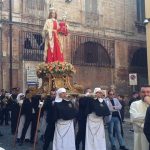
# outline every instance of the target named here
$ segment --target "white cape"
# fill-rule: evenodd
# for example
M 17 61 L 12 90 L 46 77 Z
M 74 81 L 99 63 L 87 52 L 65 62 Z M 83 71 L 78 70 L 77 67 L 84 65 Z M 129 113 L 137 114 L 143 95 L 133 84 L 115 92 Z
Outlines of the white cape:
M 96 116 L 93 112 L 92 114 L 89 114 L 87 119 L 86 128 L 86 137 L 85 150 L 106 150 L 106 146 L 105 133 L 103 119 L 104 118 Z
M 58 120 L 55 125 L 55 130 L 53 144 L 53 150 L 73 150 L 77 149 L 75 147 L 75 137 L 74 128 L 74 124 L 73 120 L 67 120 L 69 121 L 62 120 Z
M 134 134 L 134 150 L 149 150 L 149 145 L 147 140 L 143 132 L 144 123 L 147 107 L 148 109 L 148 105 L 141 100 L 134 102 L 131 104 L 130 111 L 130 117 L 133 124 Z

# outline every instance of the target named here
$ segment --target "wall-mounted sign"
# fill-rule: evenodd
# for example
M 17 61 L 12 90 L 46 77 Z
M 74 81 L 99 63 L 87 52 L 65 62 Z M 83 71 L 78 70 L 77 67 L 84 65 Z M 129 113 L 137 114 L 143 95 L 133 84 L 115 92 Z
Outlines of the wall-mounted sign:
M 129 76 L 129 85 L 137 85 L 137 74 L 135 73 L 130 73 Z
M 36 74 L 36 70 L 31 69 L 27 69 L 27 84 L 29 85 L 33 85 L 38 84 L 38 78 Z

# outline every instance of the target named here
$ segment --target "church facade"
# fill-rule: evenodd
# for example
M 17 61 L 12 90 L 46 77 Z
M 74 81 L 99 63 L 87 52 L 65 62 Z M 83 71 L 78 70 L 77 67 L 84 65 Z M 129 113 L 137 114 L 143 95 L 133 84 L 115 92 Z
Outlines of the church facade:
M 44 42 L 41 34 L 44 23 L 48 15 L 48 8 L 53 5 L 57 11 L 58 20 L 62 19 L 63 15 L 67 15 L 67 20 L 69 27 L 69 36 L 63 38 L 61 42 L 65 58 L 65 61 L 70 62 L 74 65 L 77 71 L 73 78 L 73 82 L 81 84 L 86 88 L 102 87 L 104 89 L 114 88 L 121 94 L 127 94 L 132 91 L 133 87 L 129 85 L 129 73 L 137 73 L 138 85 L 133 88 L 138 88 L 142 84 L 147 84 L 147 68 L 146 51 L 145 28 L 143 23 L 144 17 L 144 4 L 143 0 L 122 0 L 118 1 L 110 0 L 72 0 L 71 2 L 63 0 L 25 0 L 21 1 L 17 0 L 12 0 L 12 7 L 13 23 L 12 32 L 13 40 L 12 44 L 13 60 L 13 74 L 12 79 L 13 87 L 19 86 L 23 89 L 27 88 L 27 70 L 35 69 L 36 66 L 43 61 Z M 0 65 L 2 70 L 0 75 L 1 81 L 1 88 L 9 89 L 9 20 L 9 13 L 8 9 L 9 3 L 5 0 L 3 1 L 2 18 L 2 25 L 1 29 L 2 35 L 2 49 Z

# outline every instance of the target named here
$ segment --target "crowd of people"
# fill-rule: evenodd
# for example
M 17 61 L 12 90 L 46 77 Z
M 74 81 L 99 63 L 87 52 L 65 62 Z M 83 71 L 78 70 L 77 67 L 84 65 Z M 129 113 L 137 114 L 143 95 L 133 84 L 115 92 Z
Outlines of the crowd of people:
M 8 126 L 11 121 L 11 133 L 14 135 L 15 141 L 20 147 L 26 142 L 30 142 L 35 145 L 37 138 L 37 131 L 40 130 L 40 138 L 43 142 L 43 150 L 48 150 L 50 144 L 52 141 L 52 150 L 79 150 L 80 146 L 84 150 L 106 150 L 105 125 L 107 126 L 109 139 L 111 146 L 111 150 L 116 150 L 117 148 L 115 141 L 116 138 L 120 146 L 119 149 L 122 150 L 128 150 L 125 142 L 122 123 L 124 122 L 124 118 L 125 106 L 128 105 L 130 106 L 130 111 L 131 121 L 133 124 L 133 129 L 130 131 L 134 132 L 134 150 L 149 150 L 150 132 L 150 106 L 150 86 L 142 86 L 140 93 L 134 92 L 128 104 L 124 99 L 124 95 L 117 95 L 114 90 L 109 90 L 106 96 L 104 92 L 100 87 L 95 88 L 93 92 L 90 88 L 86 89 L 84 95 L 67 95 L 66 88 L 52 89 L 48 95 L 39 95 L 34 92 L 30 89 L 26 90 L 25 94 L 19 92 L 19 88 L 13 88 L 11 94 L 7 93 L 4 89 L 1 90 L 0 103 L 0 126 L 4 125 Z M 3 135 L 0 130 L 0 136 L 4 136 Z

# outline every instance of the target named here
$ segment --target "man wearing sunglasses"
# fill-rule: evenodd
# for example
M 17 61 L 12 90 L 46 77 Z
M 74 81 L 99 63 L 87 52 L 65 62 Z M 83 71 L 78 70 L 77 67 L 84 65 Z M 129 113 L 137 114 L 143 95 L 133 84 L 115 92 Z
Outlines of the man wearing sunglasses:
M 108 90 L 108 97 L 106 98 L 106 102 L 108 106 L 111 113 L 110 117 L 110 121 L 108 123 L 108 129 L 109 139 L 111 144 L 112 150 L 116 150 L 116 147 L 114 133 L 113 133 L 115 130 L 115 133 L 117 136 L 118 141 L 120 146 L 120 150 L 128 150 L 125 146 L 125 142 L 123 137 L 121 133 L 121 119 L 122 121 L 120 111 L 122 107 L 118 99 L 114 97 L 116 96 L 115 95 L 114 91 L 110 90 L 109 92 Z

